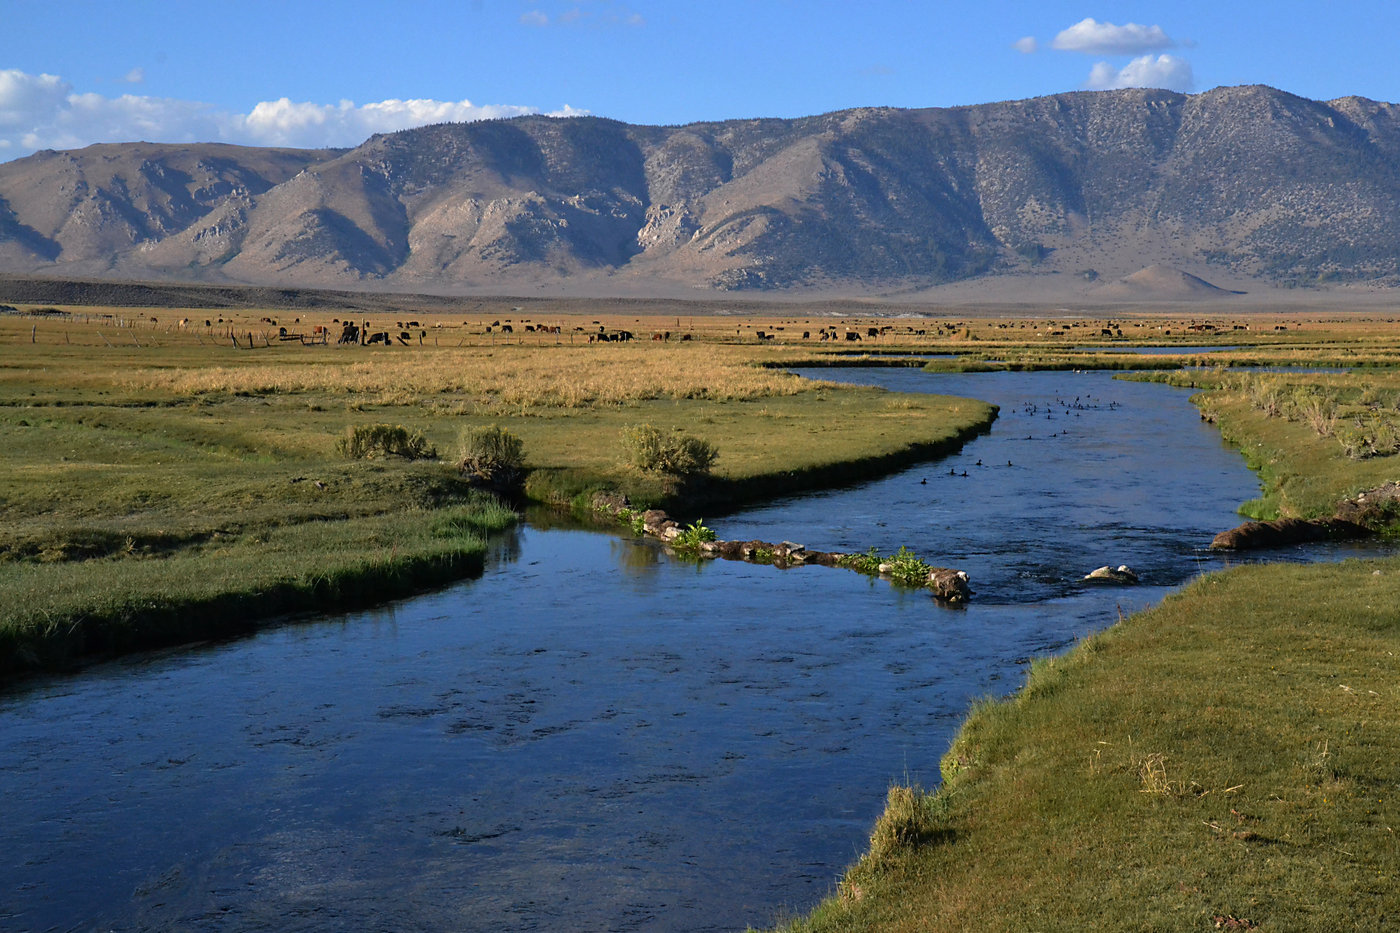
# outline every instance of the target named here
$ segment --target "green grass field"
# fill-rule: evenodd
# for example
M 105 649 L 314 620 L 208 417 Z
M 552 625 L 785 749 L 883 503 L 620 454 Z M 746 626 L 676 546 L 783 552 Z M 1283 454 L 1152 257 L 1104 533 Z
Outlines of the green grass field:
M 478 333 L 390 350 L 268 341 L 250 350 L 134 317 L 130 327 L 112 328 L 112 318 L 32 324 L 0 318 L 0 655 L 0 672 L 65 666 L 84 657 L 222 635 L 292 611 L 327 610 L 382 601 L 481 570 L 485 535 L 516 520 L 510 509 L 470 486 L 457 470 L 459 438 L 466 429 L 500 425 L 524 442 L 529 499 L 585 514 L 594 491 L 623 492 L 638 505 L 716 513 L 769 493 L 852 479 L 951 448 L 995 416 L 985 403 L 824 385 L 753 365 L 755 347 L 698 340 L 668 345 L 592 346 L 582 342 L 499 343 Z M 712 475 L 690 482 L 628 468 L 621 438 L 625 427 L 644 423 L 706 439 L 721 451 Z M 423 435 L 437 457 L 348 459 L 336 449 L 347 428 L 396 424 Z

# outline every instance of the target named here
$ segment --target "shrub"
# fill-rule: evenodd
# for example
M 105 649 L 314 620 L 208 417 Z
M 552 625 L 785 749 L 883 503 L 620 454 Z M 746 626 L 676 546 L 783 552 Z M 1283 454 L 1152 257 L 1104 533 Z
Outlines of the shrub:
M 496 425 L 486 427 L 463 429 L 459 436 L 459 470 L 487 485 L 500 488 L 518 487 L 524 475 L 523 442 L 511 432 Z
M 1325 438 L 1331 436 L 1335 428 L 1339 415 L 1337 402 L 1328 396 L 1313 395 L 1303 399 L 1299 405 L 1302 420 L 1321 437 Z
M 644 471 L 666 473 L 682 477 L 708 472 L 718 455 L 718 449 L 706 440 L 677 433 L 668 436 L 649 423 L 623 428 L 622 443 L 629 464 Z
M 391 455 L 411 459 L 431 459 L 437 456 L 436 450 L 429 445 L 421 432 L 410 430 L 401 425 L 373 424 L 347 427 L 345 434 L 337 443 L 337 450 L 348 459 L 365 459 L 380 455 Z

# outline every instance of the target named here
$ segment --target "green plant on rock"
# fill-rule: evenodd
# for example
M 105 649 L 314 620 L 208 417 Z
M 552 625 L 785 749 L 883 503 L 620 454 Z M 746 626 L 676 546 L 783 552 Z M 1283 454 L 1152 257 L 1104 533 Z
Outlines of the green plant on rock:
M 634 534 L 639 536 L 645 533 L 645 524 L 642 512 L 624 507 L 617 510 L 614 514 L 617 521 L 631 530 Z
M 716 541 L 716 532 L 703 524 L 703 518 L 696 522 L 686 526 L 678 537 L 672 540 L 671 545 L 674 549 L 683 552 L 698 552 L 703 544 Z
M 865 554 L 849 554 L 842 557 L 838 562 L 839 566 L 859 572 L 871 575 L 877 574 L 879 566 L 883 561 L 875 547 L 871 547 Z
M 380 424 L 348 426 L 345 433 L 337 442 L 337 450 L 348 459 L 366 459 L 378 456 L 396 456 L 411 460 L 436 458 L 437 453 L 420 431 L 412 431 L 401 425 Z
M 839 566 L 870 575 L 875 575 L 883 572 L 896 582 L 904 585 L 916 587 L 925 586 L 932 568 L 904 545 L 893 555 L 882 557 L 874 546 L 864 554 L 843 556 L 838 562 Z
M 711 442 L 676 431 L 669 435 L 650 424 L 627 426 L 622 432 L 621 441 L 628 464 L 645 472 L 664 473 L 680 477 L 687 477 L 708 472 L 718 456 L 718 449 Z
M 922 560 L 912 551 L 902 545 L 897 553 L 887 558 L 883 563 L 889 566 L 888 574 L 894 581 L 907 586 L 922 586 L 927 582 L 929 573 L 934 569 Z
M 518 488 L 525 475 L 523 445 L 520 438 L 498 425 L 491 425 L 486 427 L 464 429 L 459 433 L 458 464 L 461 472 L 484 485 L 499 489 Z

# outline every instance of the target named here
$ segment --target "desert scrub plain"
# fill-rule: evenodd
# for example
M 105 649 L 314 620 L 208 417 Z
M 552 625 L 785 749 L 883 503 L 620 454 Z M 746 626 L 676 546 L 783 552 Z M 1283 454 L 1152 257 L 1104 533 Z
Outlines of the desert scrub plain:
M 83 657 L 227 634 L 285 613 L 334 609 L 388 599 L 481 570 L 486 535 L 515 521 L 514 510 L 471 486 L 456 467 L 458 438 L 468 429 L 498 425 L 522 440 L 528 472 L 524 492 L 535 501 L 586 510 L 594 491 L 623 492 L 639 505 L 732 507 L 740 498 L 857 476 L 949 448 L 989 423 L 995 412 L 980 402 L 823 385 L 755 365 L 784 351 L 740 334 L 732 321 L 686 340 L 591 343 L 592 317 L 545 335 L 519 321 L 508 335 L 499 320 L 426 320 L 387 347 L 338 346 L 336 316 L 265 313 L 73 308 L 38 314 L 0 314 L 0 446 L 0 671 L 61 667 Z M 643 423 L 704 438 L 720 450 L 713 472 L 696 483 L 630 469 L 620 441 L 624 428 Z M 341 447 L 348 431 L 377 425 L 421 437 L 419 456 L 346 457 Z M 309 344 L 316 326 L 332 328 L 330 344 Z

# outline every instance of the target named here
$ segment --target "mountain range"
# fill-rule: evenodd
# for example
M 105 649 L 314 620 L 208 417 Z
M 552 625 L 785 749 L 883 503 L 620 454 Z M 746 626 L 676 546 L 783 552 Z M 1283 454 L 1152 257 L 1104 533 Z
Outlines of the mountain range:
M 423 127 L 374 137 L 348 151 L 254 148 L 217 144 L 103 144 L 72 151 L 46 151 L 0 165 L 0 272 L 63 277 L 454 293 L 568 288 L 623 295 L 658 289 L 911 294 L 949 283 L 1019 281 L 1064 293 L 1151 296 L 1161 282 L 1177 298 L 1281 286 L 1400 285 L 1400 106 L 1353 97 L 1319 103 L 1259 85 L 1187 95 L 1161 90 L 1078 92 L 1020 101 L 935 109 L 859 108 L 799 119 L 747 119 L 664 127 L 632 125 L 594 117 L 531 117 Z

